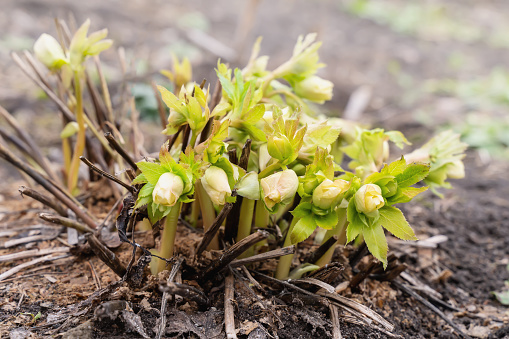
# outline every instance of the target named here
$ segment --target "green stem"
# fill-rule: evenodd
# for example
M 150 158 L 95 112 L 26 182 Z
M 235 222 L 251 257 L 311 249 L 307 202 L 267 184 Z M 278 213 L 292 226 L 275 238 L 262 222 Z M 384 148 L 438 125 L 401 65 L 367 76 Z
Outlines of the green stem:
M 268 226 L 269 220 L 269 211 L 266 209 L 264 204 L 262 200 L 258 200 L 256 204 L 255 217 L 255 227 L 258 228 L 265 228 Z
M 192 132 L 191 139 L 189 145 L 194 149 L 199 132 L 192 131 L 191 134 Z M 185 150 L 182 150 L 182 152 L 185 152 Z
M 280 258 L 277 267 L 275 277 L 280 280 L 287 279 L 290 271 L 291 265 L 293 258 L 293 254 L 289 254 Z M 299 219 L 294 217 L 289 227 L 284 243 L 284 247 L 291 246 L 291 233 L 294 227 Z
M 248 199 L 244 197 L 241 205 L 239 221 L 237 234 L 236 241 L 238 242 L 251 234 L 251 230 L 255 203 L 255 200 Z M 238 257 L 243 258 L 251 256 L 253 252 L 253 247 L 251 247 Z
M 216 213 L 212 202 L 205 191 L 202 185 L 200 180 L 197 180 L 195 186 L 195 190 L 200 206 L 202 216 L 203 226 L 205 233 L 212 225 L 216 217 Z M 207 247 L 208 250 L 219 250 L 219 242 L 216 234 L 210 243 Z
M 80 156 L 82 156 L 84 151 L 86 135 L 82 96 L 79 72 L 76 71 L 74 74 L 74 81 L 76 101 L 76 120 L 78 124 L 78 130 L 76 142 L 74 152 L 69 170 L 68 183 L 68 189 L 72 194 L 77 186 L 80 162 Z
M 164 229 L 162 234 L 159 255 L 164 258 L 168 259 L 173 256 L 175 239 L 178 222 L 178 220 L 180 213 L 181 203 L 179 202 L 171 208 L 170 213 L 166 216 Z M 158 273 L 164 270 L 166 266 L 166 262 L 159 259 L 158 263 L 158 267 L 157 271 Z
M 258 178 L 261 179 L 266 177 L 271 174 L 275 171 L 281 168 L 281 164 L 278 162 L 275 163 L 266 167 L 264 170 L 259 173 Z
M 269 216 L 270 218 L 269 212 L 265 207 L 265 206 L 262 200 L 258 200 L 256 204 L 255 211 L 255 217 L 254 226 L 259 229 L 268 227 L 269 221 Z M 255 248 L 258 249 L 268 246 L 266 245 L 268 244 L 267 239 L 265 239 L 255 244 Z
M 331 261 L 335 248 L 337 244 L 345 244 L 346 240 L 346 232 L 345 234 L 347 223 L 348 225 L 347 218 L 347 208 L 338 208 L 337 211 L 338 218 L 338 222 L 335 228 L 331 230 L 328 230 L 322 242 L 324 243 L 333 236 L 337 236 L 338 238 L 337 242 L 332 246 L 329 249 L 315 264 L 321 267 L 325 266 L 327 264 Z
M 195 199 L 192 203 L 191 208 L 191 213 L 187 216 L 187 220 L 192 226 L 196 228 L 200 211 L 200 208 L 198 194 L 197 196 L 196 194 Z

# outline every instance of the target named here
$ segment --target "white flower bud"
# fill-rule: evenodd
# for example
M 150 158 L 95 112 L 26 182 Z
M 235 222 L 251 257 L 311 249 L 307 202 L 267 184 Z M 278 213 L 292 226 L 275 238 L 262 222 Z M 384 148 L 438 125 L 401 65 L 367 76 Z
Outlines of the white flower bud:
M 365 214 L 369 214 L 379 209 L 384 206 L 384 200 L 382 196 L 381 188 L 377 185 L 373 184 L 366 184 L 361 187 L 355 194 L 355 202 L 357 210 Z
M 265 178 L 261 179 L 260 183 L 263 191 L 263 199 L 267 207 L 271 209 L 278 203 L 287 204 L 292 200 L 298 188 L 299 182 L 297 175 L 293 170 L 285 170 L 273 174 Z
M 465 177 L 465 170 L 463 162 L 461 160 L 457 160 L 447 165 L 447 174 L 448 178 L 455 179 L 461 179 Z
M 322 103 L 331 99 L 333 94 L 333 83 L 327 80 L 321 78 L 317 76 L 311 76 L 301 81 L 296 83 L 294 87 L 295 93 L 301 97 L 317 103 Z
M 236 190 L 238 195 L 252 200 L 258 200 L 260 197 L 260 191 L 259 186 L 258 173 L 254 172 L 250 172 L 240 179 L 240 181 L 236 185 Z
M 153 191 L 153 201 L 157 204 L 167 206 L 171 206 L 175 205 L 183 191 L 184 185 L 183 181 L 179 176 L 169 172 L 162 174 L 159 179 Z
M 334 181 L 327 179 L 317 186 L 313 192 L 312 200 L 314 205 L 322 209 L 326 210 L 337 205 L 343 199 L 344 193 L 348 190 L 350 186 L 350 182 L 340 179 Z
M 226 172 L 222 169 L 218 167 L 214 166 L 210 166 L 205 172 L 201 180 L 202 185 L 205 190 L 213 203 L 217 205 L 224 205 L 226 202 L 226 197 L 232 194 L 231 189 L 229 185 L 228 178 Z
M 60 44 L 55 38 L 50 35 L 43 33 L 37 40 L 34 45 L 34 53 L 37 59 L 50 69 L 58 69 L 64 64 L 68 63 L 66 56 Z

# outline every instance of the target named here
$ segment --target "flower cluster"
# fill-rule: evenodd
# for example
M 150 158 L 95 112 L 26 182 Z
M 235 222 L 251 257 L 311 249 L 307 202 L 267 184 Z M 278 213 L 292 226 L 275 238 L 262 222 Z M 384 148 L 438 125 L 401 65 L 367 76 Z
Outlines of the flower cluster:
M 314 34 L 298 40 L 291 58 L 273 71 L 267 70 L 267 57 L 258 57 L 260 39 L 256 44 L 248 66 L 243 70 L 233 70 L 219 62 L 216 70 L 222 89 L 222 98 L 210 108 L 209 90 L 187 84 L 191 71 L 179 63 L 172 78 L 178 86 L 178 96 L 159 86 L 163 101 L 171 108 L 165 133 L 172 136 L 174 143 L 164 145 L 156 162 L 138 162 L 141 173 L 133 183 L 141 185 L 136 206 L 139 210 L 147 205 L 148 215 L 154 223 L 163 218 L 180 203 L 191 203 L 200 208 L 202 221 L 205 228 L 225 204 L 238 204 L 241 211 L 238 234 L 250 234 L 253 221 L 258 227 L 267 227 L 269 217 L 282 228 L 287 227 L 284 246 L 304 241 L 319 228 L 326 230 L 328 235 L 344 233 L 348 243 L 361 236 L 372 254 L 386 266 L 388 248 L 384 229 L 400 239 L 416 240 L 415 234 L 396 204 L 408 202 L 428 188 L 421 184 L 426 182 L 434 189 L 448 186 L 445 179 L 463 176 L 461 159 L 464 148 L 452 132 L 440 135 L 415 152 L 390 162 L 389 141 L 401 148 L 409 143 L 400 131 L 369 130 L 338 119 L 328 121 L 312 111 L 310 102 L 320 103 L 332 97 L 332 83 L 317 76 L 316 71 L 322 67 L 318 55 L 319 44 Z M 282 258 L 276 275 L 281 278 L 288 276 L 289 262 Z M 199 225 L 200 213 L 187 215 L 193 225 Z M 349 158 L 348 171 L 339 166 L 345 156 Z M 292 222 L 288 225 L 286 212 L 291 212 Z M 242 209 L 238 197 L 242 197 Z

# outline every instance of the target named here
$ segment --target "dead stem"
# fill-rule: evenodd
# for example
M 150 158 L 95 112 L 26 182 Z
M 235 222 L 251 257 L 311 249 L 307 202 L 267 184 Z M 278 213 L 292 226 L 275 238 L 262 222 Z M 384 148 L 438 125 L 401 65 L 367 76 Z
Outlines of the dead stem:
M 410 288 L 408 286 L 397 281 L 392 281 L 393 286 L 397 287 L 399 289 L 417 300 L 425 306 L 435 313 L 441 318 L 450 326 L 460 335 L 465 338 L 472 338 L 466 334 L 451 320 L 440 310 L 435 306 L 426 300 Z
M 159 328 L 155 339 L 161 339 L 162 336 L 166 327 L 166 303 L 167 305 L 169 291 L 164 291 L 162 297 L 160 313 L 160 317 Z M 170 273 L 167 280 L 167 284 L 172 283 L 177 273 L 178 272 L 183 261 L 183 257 L 179 257 L 174 264 Z
M 262 240 L 266 239 L 269 235 L 269 233 L 265 231 L 259 230 L 254 233 L 243 239 L 229 248 L 223 254 L 218 260 L 214 262 L 213 266 L 202 275 L 202 279 L 207 279 L 212 277 L 226 267 L 235 259 L 253 245 Z
M 199 256 L 206 248 L 210 243 L 219 229 L 222 224 L 224 220 L 232 209 L 233 205 L 232 203 L 226 203 L 223 208 L 210 227 L 206 232 L 198 246 L 196 251 L 195 258 Z
M 318 247 L 312 254 L 309 260 L 309 263 L 316 263 L 330 248 L 336 244 L 338 237 L 334 235 L 325 242 Z
M 106 106 L 108 115 L 108 120 L 113 123 L 115 122 L 114 120 L 111 99 L 108 87 L 108 85 L 104 76 L 101 65 L 99 55 L 97 55 L 93 57 L 99 77 L 103 96 L 103 100 Z
M 93 164 L 86 158 L 82 156 L 80 156 L 80 160 L 88 166 L 93 170 L 102 176 L 103 176 L 111 180 L 125 188 L 130 192 L 134 194 L 137 190 L 135 188 L 123 182 L 119 179 L 112 175 L 100 169 Z
M 44 220 L 52 223 L 57 224 L 64 226 L 68 228 L 71 228 L 83 233 L 92 233 L 95 231 L 94 230 L 87 226 L 79 223 L 74 220 L 60 216 L 53 215 L 48 213 L 41 213 L 40 212 L 39 217 Z
M 234 260 L 230 263 L 230 267 L 233 268 L 246 265 L 251 263 L 263 261 L 274 258 L 277 258 L 286 255 L 295 253 L 295 245 L 290 246 L 274 250 L 259 254 L 249 257 L 241 259 Z
M 94 220 L 78 202 L 69 198 L 56 184 L 39 173 L 29 165 L 24 163 L 16 156 L 0 143 L 0 157 L 4 159 L 31 177 L 59 200 L 70 209 L 91 228 L 96 229 L 96 224 Z
M 124 277 L 127 271 L 124 265 L 120 262 L 119 258 L 100 241 L 95 235 L 88 233 L 86 236 L 87 241 L 94 253 L 110 268 L 120 277 Z
M 58 176 L 56 174 L 52 169 L 48 161 L 42 154 L 42 152 L 35 141 L 31 137 L 18 123 L 14 117 L 3 107 L 0 104 L 0 114 L 7 122 L 16 132 L 19 136 L 26 144 L 32 150 L 29 154 L 43 169 L 48 175 L 48 176 L 54 180 L 58 180 Z
M 225 279 L 225 285 L 224 308 L 225 330 L 228 339 L 237 339 L 235 328 L 234 307 L 233 308 L 234 296 L 234 279 L 233 275 L 229 274 Z
M 333 333 L 332 338 L 335 339 L 343 339 L 340 329 L 339 315 L 339 311 L 337 306 L 330 303 L 329 308 L 331 316 L 331 320 L 333 327 Z
M 120 145 L 114 137 L 110 132 L 108 132 L 104 134 L 104 135 L 108 142 L 111 147 L 116 151 L 117 151 L 120 156 L 137 172 L 138 168 L 135 162 L 129 155 Z
M 151 80 L 151 85 L 156 99 L 161 125 L 163 129 L 166 128 L 167 123 L 166 110 L 162 101 L 160 95 L 159 91 L 157 90 L 157 86 L 155 82 Z
M 20 186 L 18 190 L 22 196 L 25 195 L 30 197 L 40 202 L 46 206 L 54 210 L 60 215 L 64 217 L 68 216 L 67 210 L 61 204 L 49 197 L 30 188 L 24 186 Z

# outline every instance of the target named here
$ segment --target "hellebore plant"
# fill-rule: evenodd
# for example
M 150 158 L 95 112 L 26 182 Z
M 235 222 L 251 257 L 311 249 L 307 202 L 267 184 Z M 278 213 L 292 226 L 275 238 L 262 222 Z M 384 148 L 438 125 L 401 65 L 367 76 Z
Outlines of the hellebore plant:
M 144 219 L 141 228 L 161 222 L 164 226 L 158 248 L 151 251 L 168 260 L 174 255 L 178 223 L 181 217 L 195 227 L 202 227 L 208 238 L 202 249 L 217 250 L 248 237 L 255 229 L 277 227 L 282 231 L 283 239 L 272 237 L 258 243 L 241 255 L 247 256 L 281 246 L 285 247 L 303 242 L 314 234 L 321 234 L 323 244 L 336 235 L 338 245 L 364 241 L 370 253 L 386 267 L 388 250 L 385 230 L 402 240 L 417 240 L 416 234 L 396 205 L 409 202 L 429 187 L 438 195 L 437 189 L 452 187 L 447 180 L 464 177 L 463 157 L 466 147 L 452 131 L 442 132 L 420 148 L 391 161 L 389 142 L 400 148 L 410 144 L 401 132 L 362 128 L 355 123 L 336 118 L 325 118 L 319 105 L 332 98 L 334 84 L 316 74 L 322 66 L 318 53 L 321 43 L 316 41 L 316 34 L 298 38 L 291 57 L 273 70 L 268 70 L 268 56 L 259 56 L 261 38 L 255 43 L 248 65 L 243 69 L 232 69 L 218 60 L 216 72 L 220 85 L 213 99 L 204 82 L 199 86 L 191 82 L 192 72 L 189 60 L 179 61 L 173 57 L 173 71 L 161 71 L 173 84 L 174 92 L 158 85 L 158 94 L 169 109 L 167 118 L 163 105 L 159 107 L 167 140 L 162 146 L 157 159 L 145 159 L 136 163 L 129 156 L 121 155 L 132 168 L 124 175 L 130 178 L 132 187 L 116 179 L 136 197 L 133 213 Z M 86 21 L 69 40 L 69 48 L 45 33 L 34 44 L 35 55 L 57 79 L 59 96 L 50 91 L 65 117 L 62 138 L 68 190 L 77 192 L 79 160 L 86 147 L 88 155 L 94 155 L 93 145 L 86 143 L 87 129 L 99 139 L 106 157 L 99 158 L 104 168 L 116 166 L 124 167 L 122 159 L 116 159 L 110 145 L 121 154 L 119 147 L 97 131 L 105 128 L 119 137 L 118 127 L 122 123 L 113 119 L 111 102 L 106 82 L 102 81 L 103 102 L 107 112 L 100 111 L 101 101 L 95 93 L 86 68 L 86 59 L 110 47 L 112 42 L 106 39 L 107 31 L 103 30 L 88 35 L 90 22 Z M 333 246 L 314 263 L 304 263 L 290 275 L 296 277 L 331 262 Z M 91 119 L 84 111 L 82 83 L 85 79 L 96 110 L 97 119 Z M 275 276 L 285 280 L 290 274 L 293 255 L 286 255 L 279 259 Z M 150 264 L 154 275 L 165 269 L 166 260 L 154 261 Z M 135 157 L 141 158 L 139 150 L 133 141 Z M 94 220 L 88 220 L 89 227 L 94 227 Z M 340 166 L 346 162 L 347 171 Z M 216 231 L 224 226 L 224 232 Z
M 74 79 L 74 84 L 75 114 L 77 126 L 77 138 L 71 161 L 66 160 L 68 180 L 67 182 L 69 191 L 74 192 L 77 187 L 80 158 L 84 154 L 86 133 L 86 125 L 93 129 L 93 125 L 88 119 L 84 113 L 83 108 L 82 81 L 84 77 L 84 62 L 88 56 L 94 56 L 107 49 L 113 44 L 112 40 L 105 39 L 108 32 L 106 29 L 100 30 L 88 35 L 88 31 L 90 26 L 90 20 L 87 20 L 76 32 L 72 38 L 68 49 L 64 49 L 56 39 L 47 34 L 42 34 L 38 40 L 34 43 L 34 51 L 36 58 L 46 66 L 51 72 L 60 72 L 65 86 L 67 87 L 70 83 L 71 79 Z M 68 147 L 64 140 L 64 154 L 69 154 Z M 98 132 L 94 131 L 97 137 Z
M 260 39 L 256 43 L 248 66 L 243 70 L 232 70 L 218 61 L 216 72 L 222 87 L 222 97 L 210 111 L 208 92 L 195 85 L 192 93 L 187 91 L 188 85 L 181 82 L 178 97 L 163 87 L 159 87 L 163 100 L 171 110 L 164 133 L 172 136 L 177 142 L 162 147 L 158 163 L 139 162 L 142 173 L 132 184 L 144 184 L 138 196 L 137 209 L 147 204 L 147 212 L 152 222 L 166 218 L 159 254 L 168 259 L 172 254 L 176 225 L 181 203 L 190 203 L 194 194 L 199 203 L 194 202 L 192 224 L 197 225 L 200 215 L 205 231 L 213 224 L 217 212 L 226 204 L 240 204 L 235 241 L 239 241 L 253 232 L 251 227 L 266 228 L 270 219 L 277 224 L 283 221 L 288 210 L 292 215 L 282 247 L 297 244 L 307 239 L 319 228 L 326 230 L 323 242 L 336 235 L 341 246 L 360 237 L 372 254 L 386 266 L 388 248 L 384 229 L 402 240 L 417 240 L 415 233 L 395 204 L 408 202 L 428 187 L 416 185 L 422 182 L 430 184 L 433 188 L 448 187 L 447 178 L 460 178 L 463 174 L 461 161 L 465 147 L 453 132 L 446 132 L 433 139 L 420 149 L 389 163 L 389 141 L 401 148 L 409 143 L 400 131 L 368 130 L 339 119 L 328 120 L 314 117 L 311 103 L 322 103 L 332 97 L 332 83 L 317 76 L 316 71 L 322 67 L 317 53 L 321 43 L 315 42 L 315 35 L 299 38 L 291 58 L 273 71 L 267 70 L 267 57 L 258 57 Z M 275 276 L 280 279 L 288 278 L 293 255 L 288 255 L 280 258 Z M 249 146 L 250 157 L 243 167 L 237 166 L 236 150 Z M 298 275 L 330 262 L 334 246 L 315 265 L 303 267 Z M 264 241 L 244 254 L 266 249 L 270 242 Z M 349 158 L 348 168 L 353 172 L 343 170 L 339 164 L 345 156 Z M 184 139 L 184 128 L 190 128 L 189 144 Z M 210 248 L 220 248 L 217 241 Z M 196 145 L 199 134 L 202 142 Z M 182 144 L 188 145 L 185 151 Z

